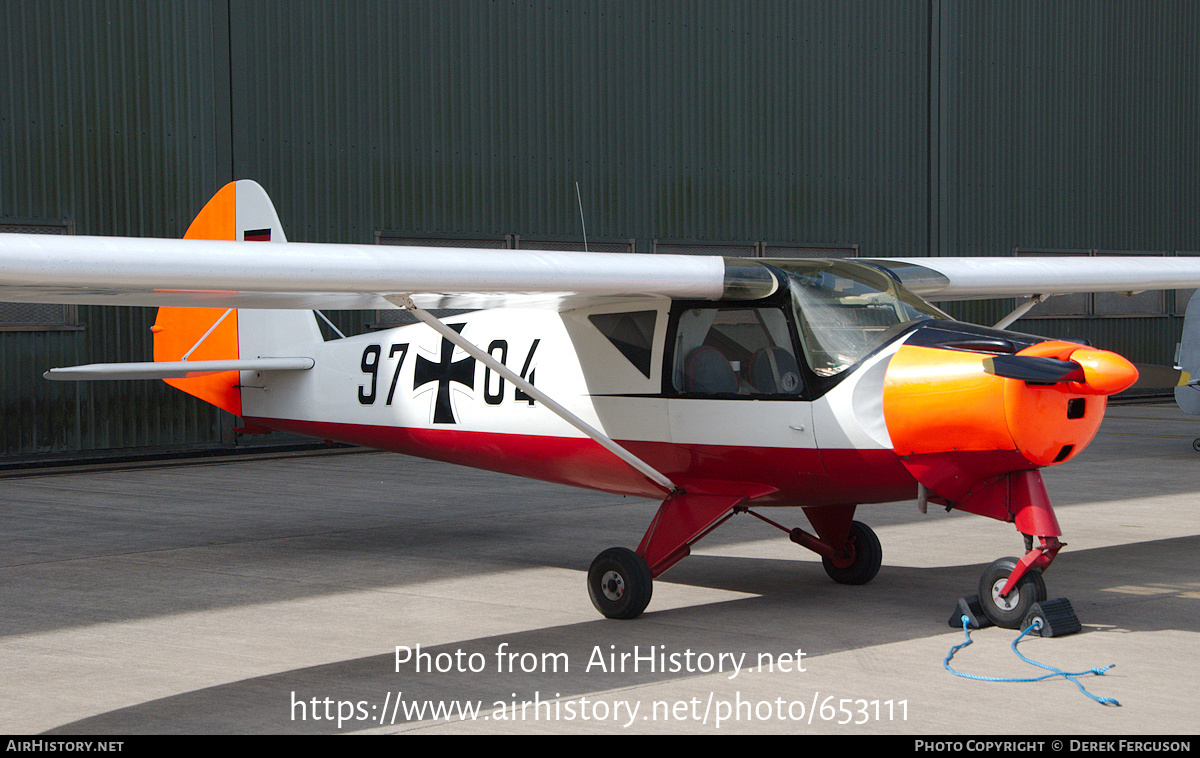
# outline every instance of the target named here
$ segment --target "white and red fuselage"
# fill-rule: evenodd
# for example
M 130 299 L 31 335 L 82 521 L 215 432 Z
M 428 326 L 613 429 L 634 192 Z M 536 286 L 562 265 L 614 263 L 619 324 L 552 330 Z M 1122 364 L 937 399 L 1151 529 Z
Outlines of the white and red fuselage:
M 777 343 L 802 340 L 805 330 L 783 296 L 762 302 L 680 303 L 661 298 L 608 303 L 576 310 L 506 309 L 476 311 L 445 319 L 457 332 L 685 488 L 703 489 L 706 482 L 746 483 L 760 505 L 820 506 L 911 499 L 922 482 L 933 496 L 961 503 L 982 482 L 1011 471 L 1032 470 L 1072 458 L 1091 440 L 1102 417 L 1107 394 L 1128 385 L 1137 375 L 1122 358 L 1086 347 L 932 319 L 897 325 L 896 333 L 836 374 L 812 371 L 811 352 L 795 344 L 772 347 L 790 361 L 782 373 L 800 372 L 799 382 L 788 388 L 755 386 L 750 365 L 771 339 L 763 312 L 778 320 Z M 283 430 L 616 493 L 661 498 L 664 491 L 512 384 L 421 323 L 341 339 L 290 345 L 290 352 L 315 359 L 312 371 L 241 373 L 239 414 L 252 426 Z M 1015 356 L 1089 359 L 1096 367 L 1089 381 L 1032 382 L 999 375 L 987 365 L 993 358 Z M 747 345 L 694 336 L 695 348 L 680 347 L 688 314 L 733 314 L 728 331 L 745 330 Z M 699 347 L 729 362 L 727 385 L 686 386 L 679 364 Z M 637 319 L 642 344 L 631 347 L 609 325 L 619 318 Z M 255 311 L 242 311 L 240 332 L 255 334 Z
M 612 305 L 576 312 L 512 309 L 480 311 L 447 319 L 461 334 L 681 485 L 694 480 L 756 483 L 777 490 L 759 501 L 783 505 L 818 505 L 888 501 L 915 497 L 916 483 L 894 451 L 881 416 L 885 368 L 899 344 L 889 345 L 819 398 L 676 392 L 664 377 L 670 300 Z M 310 371 L 242 377 L 242 416 L 250 424 L 620 494 L 662 499 L 663 490 L 533 399 L 421 323 L 312 345 L 316 366 Z M 627 312 L 655 314 L 648 376 L 598 330 L 588 316 Z

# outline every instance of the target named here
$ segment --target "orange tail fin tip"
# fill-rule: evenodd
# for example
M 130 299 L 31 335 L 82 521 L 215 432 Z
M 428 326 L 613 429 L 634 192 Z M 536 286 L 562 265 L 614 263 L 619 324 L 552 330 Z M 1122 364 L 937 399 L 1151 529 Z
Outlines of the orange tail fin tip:
M 161 307 L 153 327 L 154 361 L 239 359 L 239 312 L 217 308 Z M 272 241 L 286 241 L 273 206 L 262 187 L 253 181 L 243 180 L 227 184 L 207 203 L 191 224 L 183 238 L 188 239 Z M 241 416 L 240 372 L 230 371 L 196 378 L 164 379 L 168 384 L 234 414 Z

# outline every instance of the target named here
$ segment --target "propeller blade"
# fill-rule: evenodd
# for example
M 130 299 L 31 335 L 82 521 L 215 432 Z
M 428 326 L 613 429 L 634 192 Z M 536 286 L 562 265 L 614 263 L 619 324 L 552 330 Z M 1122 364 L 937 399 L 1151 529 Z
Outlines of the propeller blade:
M 1081 382 L 1085 381 L 1085 375 L 1082 366 L 1075 362 L 1049 357 L 1018 355 L 1002 355 L 985 359 L 983 363 L 985 372 L 998 376 L 1015 379 L 1037 384 L 1051 384 L 1074 381 Z

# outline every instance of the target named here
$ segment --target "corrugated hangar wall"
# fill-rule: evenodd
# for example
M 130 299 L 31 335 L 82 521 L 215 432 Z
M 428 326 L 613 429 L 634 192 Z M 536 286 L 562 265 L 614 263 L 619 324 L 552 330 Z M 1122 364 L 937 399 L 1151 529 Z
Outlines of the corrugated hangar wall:
M 579 239 L 578 181 L 590 237 L 650 252 L 671 245 L 725 244 L 748 251 L 794 246 L 854 248 L 862 255 L 1189 253 L 1200 251 L 1200 115 L 1194 93 L 1200 90 L 1200 4 L 1185 3 L 1067 2 L 697 2 L 578 0 L 574 2 L 252 2 L 170 3 L 9 0 L 0 8 L 0 224 L 41 224 L 80 234 L 179 236 L 208 197 L 230 178 L 255 178 L 272 194 L 291 240 L 373 243 L 377 233 L 531 244 Z M 150 358 L 149 310 L 80 307 L 53 326 L 0 331 L 0 381 L 4 382 L 0 461 L 233 445 L 236 421 L 158 383 L 49 384 L 39 376 L 50 365 Z M 1017 327 L 1053 336 L 1082 336 L 1146 362 L 1170 361 L 1184 296 L 1153 293 L 1132 300 L 1076 297 Z M 1012 301 L 955 306 L 955 314 L 988 324 L 1006 312 Z M 360 329 L 372 314 L 340 316 L 341 326 Z

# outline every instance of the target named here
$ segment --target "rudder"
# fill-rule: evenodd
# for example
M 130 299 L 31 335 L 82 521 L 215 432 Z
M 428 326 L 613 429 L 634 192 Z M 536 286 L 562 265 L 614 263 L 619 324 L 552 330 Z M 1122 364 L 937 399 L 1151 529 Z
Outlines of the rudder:
M 214 360 L 262 357 L 263 345 L 302 344 L 321 341 L 320 332 L 312 312 L 307 310 L 275 311 L 172 307 L 160 307 L 153 330 L 154 361 Z M 276 212 L 264 189 L 254 181 L 240 180 L 225 185 L 203 208 L 184 235 L 184 239 L 287 242 Z M 172 386 L 238 416 L 242 411 L 239 371 L 229 371 L 200 377 L 163 380 Z M 257 333 L 268 328 L 272 334 Z

